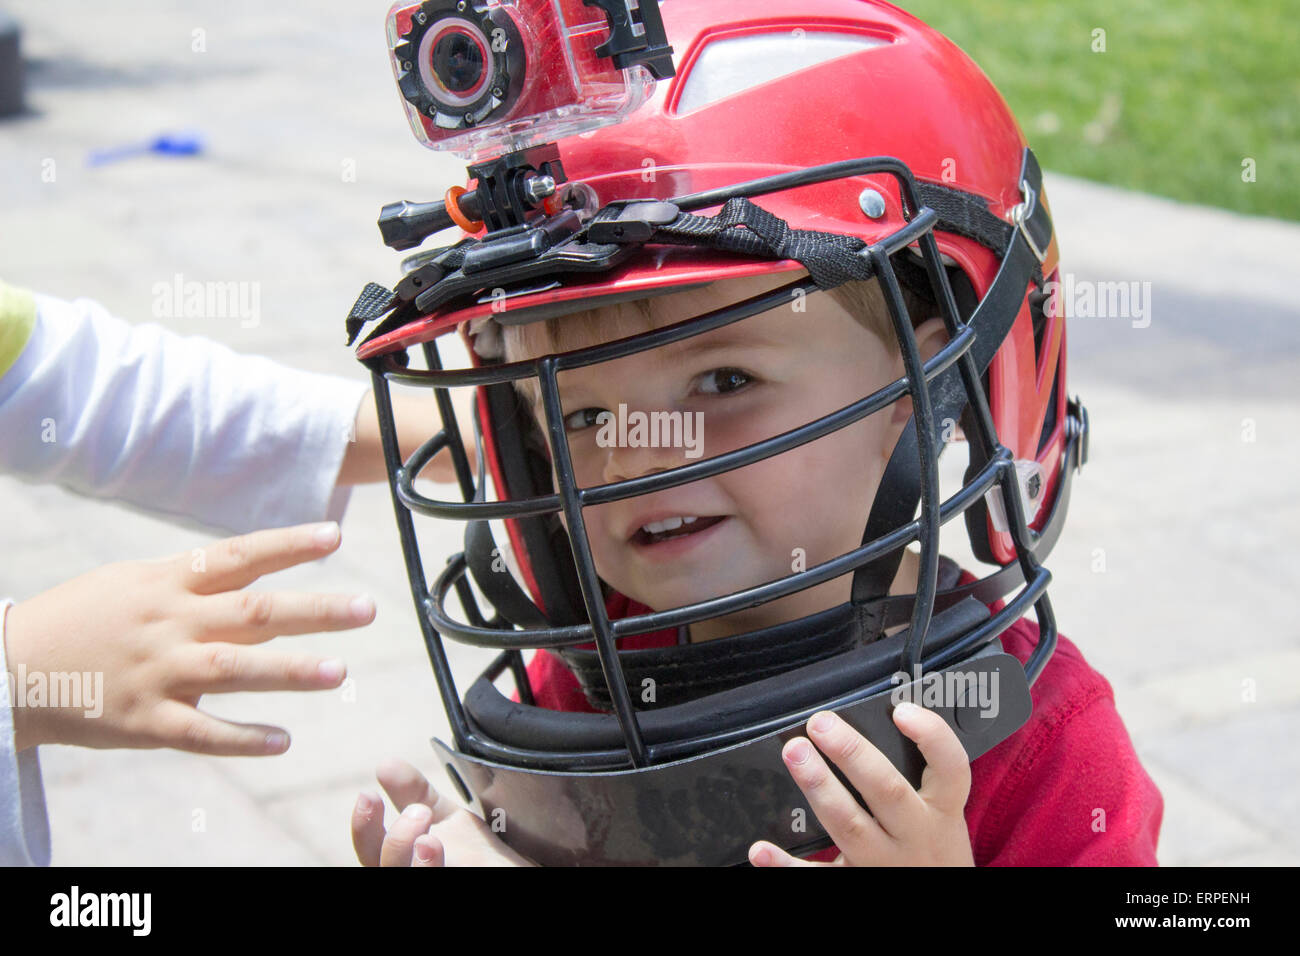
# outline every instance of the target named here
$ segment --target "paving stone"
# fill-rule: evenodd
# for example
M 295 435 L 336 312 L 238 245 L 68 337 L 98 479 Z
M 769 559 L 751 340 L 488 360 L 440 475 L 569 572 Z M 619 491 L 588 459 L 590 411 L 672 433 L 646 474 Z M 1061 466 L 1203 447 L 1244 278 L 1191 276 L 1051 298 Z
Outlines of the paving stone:
M 42 765 L 48 776 L 47 805 L 51 823 L 52 864 L 63 866 L 135 865 L 208 866 L 267 864 L 292 866 L 319 865 L 323 859 L 284 828 L 224 773 L 218 762 L 176 752 L 122 751 L 95 751 L 64 747 L 42 748 Z
M 1223 805 L 1208 797 L 1188 781 L 1145 753 L 1140 753 L 1145 767 L 1160 791 L 1165 803 L 1157 854 L 1160 864 L 1166 866 L 1203 866 L 1210 860 L 1266 850 L 1272 846 L 1274 837 L 1245 821 L 1229 807 Z
M 1295 786 L 1300 777 L 1300 759 L 1293 745 L 1300 709 L 1294 706 L 1274 709 L 1261 708 L 1256 714 L 1149 736 L 1142 744 L 1142 752 L 1175 771 L 1209 798 L 1231 809 L 1234 814 L 1286 844 L 1291 851 L 1300 850 L 1300 793 Z

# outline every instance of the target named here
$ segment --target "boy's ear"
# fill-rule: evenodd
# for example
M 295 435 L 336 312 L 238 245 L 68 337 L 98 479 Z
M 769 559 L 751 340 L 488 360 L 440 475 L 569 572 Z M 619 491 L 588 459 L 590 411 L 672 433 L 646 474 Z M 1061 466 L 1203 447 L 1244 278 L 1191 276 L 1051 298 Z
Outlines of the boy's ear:
M 915 326 L 915 335 L 922 362 L 928 361 L 950 341 L 945 324 L 941 317 L 933 317 Z M 892 454 L 892 450 L 913 412 L 912 396 L 908 393 L 893 404 L 891 418 L 891 439 L 886 456 Z M 901 352 L 893 358 L 894 381 L 905 374 Z

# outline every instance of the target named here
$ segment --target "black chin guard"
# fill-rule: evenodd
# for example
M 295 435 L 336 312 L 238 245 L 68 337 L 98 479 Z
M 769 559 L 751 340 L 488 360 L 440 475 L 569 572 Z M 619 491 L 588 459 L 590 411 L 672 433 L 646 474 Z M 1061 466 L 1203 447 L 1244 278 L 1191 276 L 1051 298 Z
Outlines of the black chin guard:
M 916 745 L 899 733 L 892 720 L 893 700 L 914 700 L 945 717 L 972 761 L 1018 730 L 1031 714 L 1030 688 L 1021 662 L 991 646 L 972 657 L 942 670 L 930 670 L 920 682 L 878 681 L 846 702 L 782 718 L 780 729 L 711 753 L 633 770 L 580 773 L 525 769 L 474 758 L 434 739 L 434 749 L 459 793 L 506 844 L 538 865 L 734 865 L 746 862 L 749 845 L 761 838 L 799 856 L 832 844 L 780 757 L 785 742 L 804 733 L 804 722 L 816 710 L 832 709 L 874 745 L 918 788 L 925 765 Z M 926 693 L 940 681 L 950 688 L 935 698 L 964 701 L 968 706 L 938 706 Z M 546 713 L 566 722 L 589 723 L 581 718 L 603 719 L 604 715 Z M 969 688 L 965 695 L 950 696 L 952 686 Z

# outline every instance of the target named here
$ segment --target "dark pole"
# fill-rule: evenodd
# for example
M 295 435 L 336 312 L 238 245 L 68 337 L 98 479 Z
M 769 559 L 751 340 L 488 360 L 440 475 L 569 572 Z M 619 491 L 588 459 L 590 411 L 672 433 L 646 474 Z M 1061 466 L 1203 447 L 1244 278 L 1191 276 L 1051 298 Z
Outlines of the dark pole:
M 23 78 L 20 45 L 21 32 L 18 23 L 10 16 L 0 10 L 0 118 L 21 112 L 23 108 Z

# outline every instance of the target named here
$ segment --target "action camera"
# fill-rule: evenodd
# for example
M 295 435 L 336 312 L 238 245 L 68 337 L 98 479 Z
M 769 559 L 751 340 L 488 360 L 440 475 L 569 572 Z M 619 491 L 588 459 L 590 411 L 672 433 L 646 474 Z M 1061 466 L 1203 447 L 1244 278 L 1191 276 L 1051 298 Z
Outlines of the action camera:
M 617 122 L 647 99 L 655 81 L 671 74 L 671 49 L 644 40 L 662 32 L 656 5 L 617 0 L 588 4 L 578 0 L 427 0 L 421 3 L 397 3 L 388 11 L 387 32 L 393 68 L 414 134 L 429 148 L 449 151 L 467 159 L 513 151 Z

